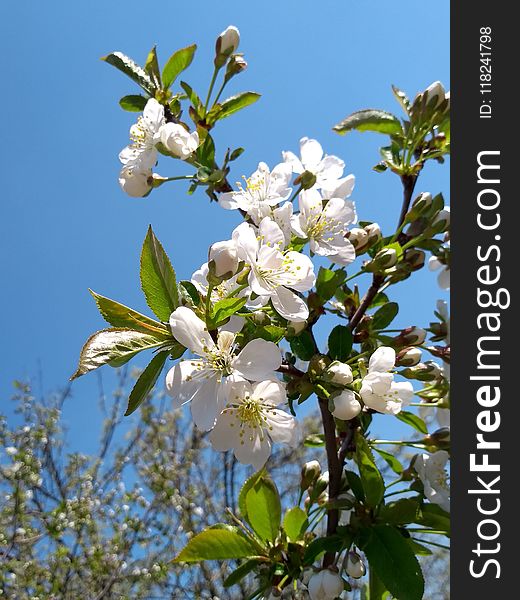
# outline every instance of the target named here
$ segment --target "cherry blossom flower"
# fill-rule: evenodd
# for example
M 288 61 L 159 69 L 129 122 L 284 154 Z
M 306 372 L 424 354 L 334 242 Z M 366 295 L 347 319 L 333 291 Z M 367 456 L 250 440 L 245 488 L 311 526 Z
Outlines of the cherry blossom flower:
M 160 130 L 160 140 L 167 150 L 177 157 L 184 160 L 188 158 L 193 152 L 195 152 L 199 144 L 199 136 L 196 131 L 191 133 L 178 123 L 165 123 Z
M 361 411 L 361 404 L 357 399 L 354 392 L 351 390 L 344 390 L 332 399 L 332 402 L 334 406 L 332 413 L 336 418 L 347 421 L 352 419 L 359 415 Z
M 450 458 L 448 452 L 441 450 L 431 454 L 422 454 L 418 455 L 414 463 L 414 467 L 424 485 L 424 492 L 429 501 L 438 505 L 449 513 L 450 507 L 450 494 L 449 477 L 446 469 L 446 465 Z
M 235 352 L 235 335 L 228 331 L 219 331 L 216 344 L 202 320 L 197 317 L 193 311 L 186 307 L 179 307 L 170 316 L 170 327 L 175 338 L 199 358 L 182 360 L 169 371 L 166 377 L 166 387 L 177 407 L 191 401 L 192 417 L 197 427 L 202 430 L 210 430 L 213 426 L 217 415 L 226 404 L 232 383 L 244 379 L 255 381 L 261 381 L 274 376 L 281 363 L 281 353 L 275 344 L 259 338 L 248 343 L 237 356 Z
M 332 600 L 340 596 L 344 589 L 344 584 L 340 575 L 327 569 L 323 569 L 311 577 L 308 584 L 308 590 L 311 600 Z
M 339 198 L 331 198 L 323 207 L 323 200 L 319 192 L 315 188 L 301 192 L 299 199 L 300 213 L 292 217 L 291 223 L 293 231 L 298 237 L 310 240 L 310 248 L 313 253 L 327 257 L 333 262 L 346 265 L 354 261 L 356 257 L 356 252 L 352 243 L 345 237 L 348 225 L 352 224 L 356 218 L 352 203 Z
M 256 470 L 260 469 L 270 456 L 272 443 L 277 442 L 295 445 L 297 430 L 295 417 L 276 407 L 286 401 L 285 385 L 277 380 L 268 380 L 252 384 L 246 381 L 238 381 L 232 384 L 228 401 L 217 419 L 215 426 L 210 435 L 210 440 L 214 449 L 222 451 L 232 449 L 238 461 L 244 464 L 252 464 Z
M 395 350 L 389 347 L 381 346 L 372 355 L 369 362 L 368 373 L 363 379 L 360 394 L 365 405 L 379 412 L 389 414 L 398 414 L 404 406 L 410 402 L 414 394 L 413 387 L 410 382 L 395 382 L 393 374 L 388 371 L 394 368 L 396 357 Z
M 300 141 L 300 159 L 293 152 L 287 151 L 282 152 L 283 159 L 291 168 L 294 173 L 301 174 L 305 171 L 309 171 L 316 176 L 316 186 L 331 191 L 339 185 L 339 179 L 342 177 L 345 164 L 342 160 L 335 156 L 329 155 L 324 155 L 322 147 L 317 140 L 302 137 Z
M 280 247 L 284 239 L 283 233 L 276 224 L 267 217 L 260 225 L 260 236 L 259 240 L 254 229 L 248 223 L 243 223 L 236 228 L 233 234 L 239 256 L 244 261 L 251 267 L 248 280 L 251 290 L 261 298 L 262 306 L 271 300 L 274 308 L 280 315 L 291 321 L 304 321 L 308 318 L 309 312 L 306 303 L 293 290 L 304 292 L 312 288 L 315 282 L 315 276 L 312 263 L 309 258 L 295 251 L 281 252 Z
M 291 175 L 291 167 L 284 163 L 280 163 L 270 171 L 266 163 L 260 162 L 256 171 L 248 179 L 244 178 L 245 184 L 245 189 L 241 183 L 237 183 L 239 190 L 221 194 L 219 198 L 219 205 L 224 208 L 230 210 L 240 209 L 246 212 L 257 226 L 265 216 L 268 216 L 272 208 L 281 202 L 288 199 L 291 194 L 292 190 L 289 186 Z

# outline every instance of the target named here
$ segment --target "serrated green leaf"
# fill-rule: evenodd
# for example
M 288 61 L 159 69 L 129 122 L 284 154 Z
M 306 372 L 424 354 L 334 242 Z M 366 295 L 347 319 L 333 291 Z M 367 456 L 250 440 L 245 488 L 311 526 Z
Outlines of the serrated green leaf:
M 297 541 L 303 534 L 308 524 L 307 513 L 299 507 L 294 507 L 286 511 L 283 521 L 283 527 L 288 536 L 291 541 Z
M 179 284 L 182 289 L 180 291 L 181 295 L 185 294 L 186 299 L 190 299 L 196 307 L 200 304 L 201 300 L 199 291 L 197 289 L 191 281 L 187 281 L 183 280 Z
M 120 52 L 114 52 L 102 57 L 102 60 L 113 66 L 126 75 L 151 95 L 154 95 L 156 87 L 149 76 L 144 69 L 127 56 Z
M 263 469 L 251 475 L 244 483 L 239 493 L 238 502 L 238 506 L 241 514 L 244 519 L 248 522 L 247 506 L 245 500 L 248 492 L 259 478 L 261 478 L 265 471 Z
M 118 101 L 122 109 L 131 112 L 142 112 L 144 109 L 148 100 L 144 96 L 140 95 L 128 95 L 123 97 Z
M 353 471 L 346 470 L 345 473 L 349 486 L 354 495 L 358 501 L 364 503 L 365 501 L 365 495 L 362 482 L 359 476 Z
M 353 338 L 351 330 L 346 326 L 342 325 L 338 325 L 332 329 L 328 339 L 328 351 L 331 358 L 335 360 L 346 361 L 349 357 L 353 343 Z
M 392 595 L 400 600 L 421 600 L 424 592 L 424 580 L 420 566 L 408 542 L 395 527 L 384 525 L 376 525 L 371 528 L 368 540 L 362 547 L 368 559 L 370 568 L 374 570 L 377 576 Z
M 401 474 L 403 471 L 403 467 L 399 460 L 393 455 L 391 453 L 376 447 L 372 449 L 377 452 L 385 461 L 396 474 Z
M 106 364 L 113 366 L 121 366 L 141 351 L 158 347 L 165 344 L 164 338 L 134 330 L 122 328 L 109 328 L 94 333 L 87 341 L 81 351 L 77 371 L 72 375 L 71 380 L 75 379 Z
M 405 93 L 394 85 L 392 85 L 392 90 L 397 100 L 405 112 L 409 114 L 410 109 L 411 105 L 410 101 Z
M 311 333 L 305 329 L 298 335 L 289 339 L 290 348 L 294 355 L 304 361 L 309 361 L 315 353 L 315 345 Z
M 404 498 L 391 502 L 380 509 L 379 517 L 382 522 L 393 525 L 405 525 L 411 523 L 415 524 L 419 509 L 419 497 L 413 498 Z
M 421 508 L 421 512 L 416 521 L 416 523 L 426 526 L 439 531 L 444 531 L 447 537 L 450 537 L 451 533 L 451 524 L 450 515 L 438 505 L 429 503 L 424 503 Z
M 171 314 L 179 305 L 178 293 L 175 273 L 170 261 L 163 248 L 150 226 L 142 248 L 140 275 L 142 289 L 149 307 L 161 321 L 168 321 Z
M 147 57 L 144 68 L 145 72 L 149 75 L 152 80 L 157 88 L 161 88 L 161 77 L 157 54 L 155 45 L 150 51 Z
M 180 85 L 185 92 L 191 104 L 201 118 L 202 117 L 201 113 L 201 109 L 203 108 L 202 102 L 197 94 L 190 85 L 181 80 Z
M 216 328 L 242 308 L 245 304 L 247 300 L 246 298 L 233 297 L 231 298 L 225 298 L 219 301 L 214 304 L 210 315 L 212 328 Z
M 383 305 L 376 311 L 372 317 L 372 328 L 375 330 L 382 330 L 388 327 L 398 314 L 399 310 L 399 305 L 394 302 L 388 302 Z
M 231 587 L 239 582 L 247 575 L 255 569 L 261 563 L 256 559 L 251 559 L 244 562 L 231 573 L 225 580 L 223 584 L 225 588 Z
M 427 556 L 432 555 L 432 551 L 430 549 L 414 540 L 410 538 L 406 538 L 408 543 L 415 555 Z
M 419 432 L 423 434 L 428 434 L 428 430 L 426 425 L 423 420 L 419 416 L 412 413 L 411 412 L 401 411 L 396 416 L 399 420 L 409 425 Z
M 108 323 L 114 327 L 121 328 L 128 328 L 137 331 L 154 335 L 158 337 L 164 337 L 165 341 L 169 339 L 173 340 L 173 336 L 166 326 L 160 322 L 150 318 L 120 303 L 89 290 L 96 302 L 99 312 Z
M 278 343 L 284 336 L 286 331 L 285 328 L 273 325 L 260 326 L 262 327 L 255 328 L 254 334 L 255 338 L 260 338 L 274 343 Z
M 134 412 L 146 398 L 153 388 L 160 374 L 169 355 L 169 351 L 162 351 L 156 354 L 156 355 L 139 376 L 130 394 L 128 406 L 124 416 L 128 416 Z
M 329 300 L 333 297 L 337 290 L 344 282 L 346 278 L 346 272 L 342 269 L 333 271 L 322 267 L 320 267 L 316 283 L 316 290 L 321 299 L 325 302 Z
M 170 88 L 179 74 L 189 67 L 193 59 L 197 46 L 194 44 L 178 50 L 171 55 L 164 67 L 162 73 L 163 86 L 166 90 Z
M 312 565 L 320 555 L 325 552 L 340 552 L 344 545 L 344 542 L 341 536 L 337 535 L 333 535 L 327 537 L 314 539 L 308 546 L 305 551 L 303 562 L 306 565 Z
M 392 114 L 383 110 L 371 109 L 365 109 L 353 113 L 347 117 L 342 121 L 333 127 L 333 130 L 342 135 L 352 130 L 376 132 L 386 134 L 391 134 L 402 133 L 402 127 L 398 118 Z
M 175 558 L 173 562 L 177 563 L 184 562 L 190 563 L 199 562 L 206 560 L 217 560 L 247 558 L 258 555 L 259 548 L 241 532 L 238 528 L 230 526 L 220 525 L 217 527 L 211 527 L 198 534 L 191 538 L 183 549 Z
M 247 492 L 245 496 L 245 504 L 249 523 L 257 535 L 264 541 L 274 541 L 279 533 L 281 518 L 281 503 L 279 493 L 277 487 L 271 479 L 265 475 L 261 475 L 253 484 Z
M 216 120 L 221 120 L 254 103 L 260 98 L 260 94 L 253 92 L 242 92 L 223 101 L 220 105 L 220 109 L 216 116 Z
M 385 486 L 383 478 L 377 467 L 373 456 L 367 441 L 361 433 L 356 432 L 355 438 L 356 450 L 356 461 L 358 466 L 360 477 L 363 487 L 366 502 L 370 507 L 374 508 L 382 501 L 385 490 Z

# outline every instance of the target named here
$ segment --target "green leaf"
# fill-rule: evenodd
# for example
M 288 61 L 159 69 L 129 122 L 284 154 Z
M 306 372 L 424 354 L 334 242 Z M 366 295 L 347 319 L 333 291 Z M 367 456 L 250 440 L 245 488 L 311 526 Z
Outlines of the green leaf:
M 372 317 L 372 328 L 375 330 L 381 330 L 387 328 L 391 323 L 397 315 L 399 310 L 399 305 L 394 302 L 388 302 L 382 306 L 376 311 Z
M 363 487 L 366 502 L 370 507 L 375 508 L 383 499 L 385 488 L 384 480 L 376 465 L 370 448 L 364 436 L 356 431 L 355 441 L 356 445 L 356 461 L 358 465 L 361 480 Z
M 362 482 L 359 476 L 353 471 L 346 470 L 345 473 L 349 486 L 354 495 L 358 501 L 364 503 L 365 501 L 365 495 Z
M 259 565 L 259 561 L 256 559 L 251 559 L 244 562 L 231 573 L 225 580 L 223 584 L 225 588 L 231 587 L 239 582 Z
M 291 541 L 298 541 L 305 530 L 308 524 L 307 513 L 299 507 L 294 507 L 286 511 L 283 522 L 283 527 Z
M 121 366 L 141 351 L 165 345 L 165 338 L 125 328 L 109 328 L 94 333 L 87 341 L 81 351 L 77 371 L 72 375 L 71 380 L 75 379 L 106 364 L 113 366 Z
M 347 117 L 342 121 L 333 127 L 333 130 L 342 135 L 352 130 L 377 132 L 384 134 L 391 134 L 402 133 L 402 127 L 398 118 L 392 114 L 383 110 L 371 109 L 365 109 L 353 113 Z
M 396 415 L 399 420 L 409 425 L 419 432 L 426 435 L 428 434 L 428 430 L 426 425 L 423 420 L 418 416 L 410 412 L 402 411 Z
M 281 519 L 281 503 L 279 493 L 277 487 L 269 477 L 263 475 L 257 479 L 245 495 L 245 503 L 248 521 L 255 532 L 262 540 L 274 541 L 278 535 Z
M 260 94 L 253 92 L 243 92 L 224 100 L 221 104 L 221 109 L 216 117 L 216 120 L 221 120 L 246 107 L 256 102 L 260 98 Z
M 411 523 L 415 523 L 416 521 L 419 510 L 419 497 L 413 498 L 404 498 L 391 502 L 383 507 L 379 512 L 379 516 L 382 521 L 388 524 L 395 525 L 405 525 Z
M 200 114 L 200 112 L 203 107 L 202 102 L 197 94 L 190 85 L 181 80 L 180 85 L 185 92 L 191 104 L 195 108 L 196 112 Z
M 155 93 L 156 87 L 149 76 L 144 69 L 127 56 L 120 52 L 113 52 L 102 58 L 102 60 L 113 66 L 129 77 L 131 79 L 147 92 L 152 95 Z
M 304 446 L 309 447 L 321 447 L 325 445 L 325 438 L 324 434 L 310 434 L 305 438 L 304 442 Z
M 346 274 L 343 269 L 334 271 L 326 268 L 320 267 L 316 283 L 316 289 L 318 294 L 323 301 L 328 301 L 333 297 L 337 290 L 344 282 L 346 278 Z
M 403 471 L 403 467 L 399 460 L 393 455 L 391 453 L 376 447 L 373 448 L 386 462 L 395 473 L 400 475 Z
M 315 353 L 315 345 L 311 333 L 305 329 L 298 335 L 289 339 L 289 343 L 293 354 L 294 354 L 303 361 L 309 361 Z
M 248 492 L 253 486 L 259 478 L 261 478 L 265 471 L 262 469 L 249 477 L 244 483 L 239 493 L 238 502 L 238 506 L 241 514 L 245 520 L 249 522 L 248 519 L 247 508 L 245 499 Z
M 194 44 L 178 50 L 171 55 L 164 67 L 162 72 L 163 88 L 166 90 L 170 88 L 179 74 L 189 67 L 193 59 L 197 46 Z
M 420 566 L 409 543 L 399 532 L 396 528 L 386 525 L 376 525 L 370 529 L 368 540 L 362 547 L 368 559 L 370 568 L 374 570 L 377 576 L 392 595 L 399 600 L 421 600 L 424 592 L 424 581 Z
M 422 505 L 420 514 L 415 522 L 438 531 L 444 531 L 447 537 L 450 537 L 451 533 L 451 524 L 450 515 L 439 506 L 435 504 L 428 503 Z
M 405 112 L 406 112 L 408 115 L 411 107 L 410 101 L 405 93 L 394 85 L 392 85 L 392 90 L 397 100 Z
M 153 232 L 150 225 L 142 249 L 140 275 L 142 289 L 149 307 L 161 321 L 168 321 L 171 314 L 179 305 L 178 293 L 175 273 L 168 257 L 159 241 Z
M 343 325 L 338 325 L 332 329 L 328 339 L 328 351 L 332 359 L 342 361 L 346 361 L 349 357 L 350 353 L 352 349 L 353 341 L 352 333 L 348 327 Z
M 407 541 L 411 548 L 415 555 L 428 556 L 433 554 L 431 550 L 425 546 L 410 538 L 407 538 Z
M 217 560 L 246 558 L 258 555 L 258 547 L 250 540 L 237 528 L 220 524 L 209 528 L 191 538 L 183 549 L 175 558 L 173 562 L 178 563 L 183 562 L 192 563 L 207 560 Z
M 105 320 L 114 327 L 121 328 L 127 328 L 154 335 L 157 337 L 164 337 L 165 340 L 174 339 L 167 327 L 160 322 L 150 318 L 120 303 L 98 294 L 89 289 L 89 291 L 95 300 L 99 311 Z
M 137 380 L 130 394 L 128 406 L 124 416 L 129 416 L 137 409 L 154 387 L 159 376 L 169 355 L 169 351 L 161 351 L 155 356 L 143 371 Z
M 212 328 L 216 328 L 222 324 L 230 317 L 242 308 L 246 302 L 246 298 L 231 297 L 233 298 L 225 298 L 215 303 L 211 313 L 211 324 Z
M 333 535 L 331 536 L 314 539 L 308 546 L 305 551 L 303 562 L 306 565 L 310 565 L 314 563 L 319 555 L 325 552 L 338 552 L 343 548 L 344 542 L 341 536 L 337 535 Z
M 190 299 L 195 306 L 199 306 L 201 300 L 199 292 L 192 282 L 184 280 L 179 283 L 181 288 L 180 291 L 181 297 L 185 298 L 188 302 L 188 304 Z
M 127 111 L 134 112 L 139 112 L 143 111 L 145 107 L 148 99 L 141 95 L 128 95 L 121 98 L 119 102 L 121 108 Z
M 154 46 L 149 53 L 145 63 L 144 70 L 150 77 L 154 83 L 157 88 L 161 88 L 161 77 L 157 54 L 156 50 L 156 46 Z
M 285 335 L 285 328 L 273 325 L 268 325 L 255 328 L 254 337 L 263 339 L 274 343 L 278 343 Z

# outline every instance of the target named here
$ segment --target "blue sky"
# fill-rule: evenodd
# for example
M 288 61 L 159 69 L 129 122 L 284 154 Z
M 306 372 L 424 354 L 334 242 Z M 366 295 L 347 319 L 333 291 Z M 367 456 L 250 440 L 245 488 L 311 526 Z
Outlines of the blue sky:
M 449 87 L 449 2 L 327 0 L 323 2 L 261 2 L 189 3 L 92 0 L 88 3 L 56 2 L 13 2 L 0 5 L 0 39 L 4 104 L 1 153 L 3 172 L 0 229 L 2 294 L 0 298 L 2 337 L 1 402 L 7 402 L 15 378 L 34 377 L 42 371 L 44 392 L 63 386 L 75 368 L 80 347 L 90 333 L 105 326 L 86 288 L 92 289 L 148 313 L 139 289 L 138 270 L 140 246 L 150 222 L 166 248 L 181 278 L 187 278 L 205 259 L 209 242 L 227 238 L 240 217 L 209 203 L 203 191 L 189 198 L 182 184 L 168 183 L 144 200 L 129 199 L 118 189 L 118 153 L 128 140 L 128 128 L 136 116 L 122 111 L 116 103 L 121 96 L 138 92 L 132 82 L 98 59 L 112 50 L 120 50 L 142 63 L 150 47 L 157 43 L 160 60 L 165 61 L 172 51 L 196 41 L 199 47 L 193 64 L 183 78 L 204 95 L 211 75 L 214 39 L 230 23 L 238 26 L 242 35 L 240 50 L 245 53 L 250 68 L 229 85 L 229 93 L 252 89 L 264 95 L 258 103 L 222 123 L 217 134 L 217 148 L 244 146 L 247 152 L 236 162 L 231 181 L 251 173 L 260 159 L 274 166 L 283 150 L 297 150 L 300 136 L 317 137 L 327 153 L 340 156 L 357 179 L 354 197 L 361 219 L 376 220 L 388 231 L 395 223 L 400 205 L 400 186 L 395 176 L 372 172 L 382 140 L 373 134 L 352 134 L 342 138 L 331 131 L 333 125 L 354 110 L 371 106 L 399 112 L 390 89 L 392 82 L 412 95 L 438 78 Z M 428 323 L 437 297 L 447 297 L 436 286 L 435 276 L 425 270 L 394 292 L 406 317 L 401 324 Z M 95 374 L 75 381 L 67 416 L 79 440 L 87 444 L 98 437 L 97 380 Z M 448 193 L 448 168 L 434 165 L 425 170 L 417 190 Z M 182 164 L 174 162 L 158 172 L 169 175 L 187 173 Z M 107 367 L 103 374 L 107 390 L 115 379 Z

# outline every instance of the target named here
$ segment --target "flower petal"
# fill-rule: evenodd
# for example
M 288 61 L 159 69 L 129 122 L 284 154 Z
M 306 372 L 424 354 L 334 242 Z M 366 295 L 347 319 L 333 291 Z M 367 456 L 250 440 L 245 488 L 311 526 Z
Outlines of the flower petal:
M 179 307 L 174 311 L 170 317 L 170 325 L 173 335 L 177 341 L 196 354 L 200 356 L 204 356 L 207 350 L 214 348 L 215 344 L 207 330 L 205 323 L 195 315 L 193 311 L 186 307 Z
M 259 338 L 250 341 L 233 361 L 233 369 L 237 371 L 241 376 L 252 381 L 262 381 L 273 377 L 273 372 L 281 366 L 282 359 L 280 351 L 278 347 L 273 343 Z
M 395 351 L 392 347 L 381 346 L 373 353 L 370 359 L 369 364 L 369 372 L 386 372 L 390 370 L 394 367 L 395 363 L 396 355 Z
M 307 306 L 303 299 L 298 296 L 292 291 L 283 287 L 278 287 L 271 297 L 272 304 L 278 314 L 291 321 L 300 322 L 305 321 L 309 315 L 309 311 Z

